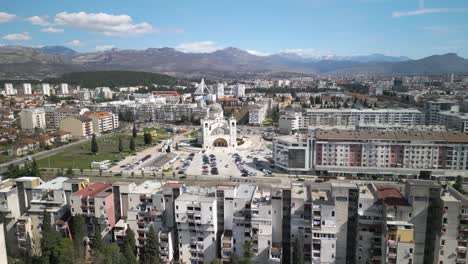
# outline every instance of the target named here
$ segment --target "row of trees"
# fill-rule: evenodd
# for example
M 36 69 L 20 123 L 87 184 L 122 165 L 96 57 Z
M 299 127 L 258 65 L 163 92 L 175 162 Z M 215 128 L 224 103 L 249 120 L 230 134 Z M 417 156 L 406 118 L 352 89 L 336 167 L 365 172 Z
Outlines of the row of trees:
M 31 160 L 33 161 L 26 163 L 23 167 L 17 166 L 19 165 L 10 164 L 7 169 L 7 172 L 3 175 L 7 178 L 14 179 L 25 176 L 36 176 L 40 177 L 40 170 L 38 165 L 35 159 Z

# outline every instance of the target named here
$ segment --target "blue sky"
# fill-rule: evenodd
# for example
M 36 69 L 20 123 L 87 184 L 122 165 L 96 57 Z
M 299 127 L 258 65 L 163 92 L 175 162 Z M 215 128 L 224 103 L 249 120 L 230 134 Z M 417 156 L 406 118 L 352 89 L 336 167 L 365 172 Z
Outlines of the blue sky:
M 266 54 L 287 51 L 291 51 L 307 56 L 335 54 L 340 56 L 378 53 L 419 58 L 434 54 L 455 52 L 468 59 L 468 2 L 464 0 L 261 0 L 165 0 L 82 0 L 78 1 L 58 0 L 0 0 L 0 44 L 29 46 L 64 45 L 80 51 L 92 51 L 119 48 L 145 49 L 151 47 L 171 47 L 190 52 L 207 52 L 231 46 L 251 51 L 256 54 Z

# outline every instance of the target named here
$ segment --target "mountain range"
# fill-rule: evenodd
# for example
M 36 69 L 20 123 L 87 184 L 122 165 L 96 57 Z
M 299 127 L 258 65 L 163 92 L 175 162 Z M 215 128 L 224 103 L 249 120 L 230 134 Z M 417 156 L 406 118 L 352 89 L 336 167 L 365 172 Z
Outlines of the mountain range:
M 243 50 L 235 48 L 228 48 L 208 53 L 186 53 L 170 48 L 151 48 L 143 50 L 119 49 L 113 49 L 106 51 L 82 53 L 63 46 L 51 46 L 36 48 L 13 46 L 2 46 L 0 50 L 0 79 L 40 79 L 48 77 L 55 77 L 65 73 L 79 71 L 125 70 L 153 72 L 186 77 L 233 78 L 241 76 L 248 77 L 272 76 L 288 74 L 315 75 L 420 75 L 458 73 L 468 73 L 468 60 L 461 57 L 454 53 L 430 56 L 422 59 L 414 60 L 407 57 L 394 57 L 377 54 L 361 56 L 347 56 L 305 57 L 295 53 L 280 53 L 267 56 L 257 56 Z

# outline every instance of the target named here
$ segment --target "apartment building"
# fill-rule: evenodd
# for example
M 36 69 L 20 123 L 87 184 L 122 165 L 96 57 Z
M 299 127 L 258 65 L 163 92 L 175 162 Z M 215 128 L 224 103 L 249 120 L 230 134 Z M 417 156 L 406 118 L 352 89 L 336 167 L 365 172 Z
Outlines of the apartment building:
M 0 181 L 0 217 L 3 221 L 3 229 L 4 235 L 7 241 L 16 241 L 16 223 L 21 215 L 19 205 L 18 195 L 15 181 L 10 179 Z M 10 250 L 16 251 L 14 247 Z
M 307 109 L 303 112 L 295 113 L 287 113 L 282 115 L 279 120 L 279 130 L 284 134 L 290 134 L 302 130 L 307 130 L 309 126 L 314 127 L 342 127 L 350 129 L 356 129 L 360 126 L 387 127 L 390 126 L 414 126 L 423 124 L 424 120 L 424 114 L 420 111 L 416 109 L 325 109 Z
M 41 86 L 41 90 L 43 95 L 45 96 L 49 96 L 51 95 L 51 91 L 50 84 L 46 83 L 42 83 Z
M 433 114 L 433 117 L 436 123 L 436 124 L 445 126 L 448 130 L 453 131 L 457 131 L 461 132 L 468 133 L 468 115 L 467 113 L 463 113 L 456 111 L 441 111 Z
M 108 132 L 117 129 L 119 126 L 119 120 L 118 115 L 114 114 L 111 112 L 87 112 L 83 114 L 83 115 L 92 119 L 93 127 L 93 132 L 95 133 L 99 133 Z
M 28 95 L 32 94 L 32 87 L 30 83 L 23 83 L 20 90 L 19 89 L 19 94 Z
M 395 175 L 418 175 L 423 171 L 427 177 L 431 176 L 465 175 L 467 167 L 468 135 L 460 132 L 401 132 L 353 131 L 337 131 L 318 131 L 313 134 L 282 137 L 274 140 L 273 147 L 273 157 L 275 165 L 290 172 L 299 171 L 314 171 L 319 174 L 336 175 L 344 174 L 357 176 L 366 174 Z
M 61 83 L 59 86 L 60 95 L 68 95 L 69 93 L 69 87 L 67 83 Z
M 94 132 L 93 124 L 93 120 L 91 118 L 84 116 L 72 116 L 64 118 L 60 122 L 60 130 L 62 130 L 66 132 L 68 132 L 75 138 L 84 138 L 92 136 Z
M 249 124 L 259 126 L 263 124 L 267 115 L 268 105 L 263 103 L 256 103 L 256 104 L 249 106 Z
M 22 130 L 30 132 L 34 131 L 37 128 L 45 130 L 46 128 L 46 117 L 45 110 L 42 108 L 29 108 L 31 109 L 26 109 L 22 110 L 19 114 L 21 127 Z
M 213 190 L 192 187 L 180 195 L 175 201 L 175 211 L 179 240 L 179 263 L 204 263 L 209 262 L 217 258 L 217 206 L 217 201 Z
M 458 106 L 458 102 L 454 100 L 440 99 L 436 99 L 438 100 L 432 100 L 424 102 L 424 107 L 425 119 L 426 125 L 431 125 L 438 124 L 437 119 L 437 114 L 438 112 L 447 111 L 457 110 Z
M 12 83 L 6 83 L 4 84 L 5 94 L 8 95 L 13 95 L 17 94 L 17 92 Z
M 46 122 L 47 128 L 52 129 L 56 129 L 60 127 L 60 121 L 65 118 L 72 116 L 75 116 L 80 115 L 80 109 L 71 107 L 64 107 L 60 108 L 52 107 L 45 107 Z
M 92 238 L 93 238 L 99 229 L 101 237 L 104 241 L 112 241 L 112 233 L 111 231 L 116 222 L 115 220 L 114 197 L 112 190 L 112 183 L 96 182 L 70 195 L 70 199 L 71 215 L 82 215 L 85 219 L 87 235 Z

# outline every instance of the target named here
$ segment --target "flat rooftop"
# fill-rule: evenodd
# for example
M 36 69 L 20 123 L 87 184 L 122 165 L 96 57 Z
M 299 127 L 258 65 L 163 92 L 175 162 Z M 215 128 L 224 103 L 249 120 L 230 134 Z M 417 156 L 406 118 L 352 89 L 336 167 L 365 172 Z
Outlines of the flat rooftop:
M 69 178 L 65 177 L 58 177 L 54 179 L 46 182 L 33 188 L 35 190 L 55 190 L 62 189 L 63 187 L 63 183 L 69 180 Z
M 257 186 L 252 184 L 240 184 L 236 189 L 235 193 L 235 197 L 237 198 L 244 199 L 252 200 L 253 197 L 257 188 Z
M 161 184 L 160 182 L 147 180 L 142 183 L 141 184 L 134 187 L 130 190 L 130 193 L 151 194 L 158 192 L 161 188 Z

